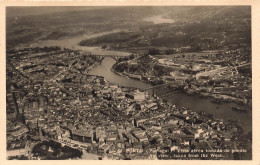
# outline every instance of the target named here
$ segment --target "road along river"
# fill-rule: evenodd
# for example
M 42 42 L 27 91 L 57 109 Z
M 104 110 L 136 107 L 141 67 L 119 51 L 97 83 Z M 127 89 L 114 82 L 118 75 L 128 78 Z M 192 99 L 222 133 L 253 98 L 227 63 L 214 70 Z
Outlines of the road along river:
M 201 98 L 198 96 L 189 96 L 184 93 L 171 93 L 166 95 L 160 96 L 164 99 L 173 104 L 177 106 L 190 108 L 193 111 L 199 112 L 202 111 L 212 114 L 217 118 L 221 118 L 226 121 L 231 120 L 237 121 L 241 125 L 243 129 L 247 132 L 252 130 L 252 111 L 249 107 L 243 106 L 239 106 L 242 109 L 247 109 L 249 113 L 243 113 L 231 110 L 232 107 L 238 107 L 233 103 L 226 103 L 216 104 L 212 102 L 214 100 L 211 98 Z M 106 55 L 123 56 L 127 56 L 132 53 L 126 52 L 107 50 L 103 50 L 99 47 L 93 47 L 79 46 L 78 43 L 83 40 L 88 38 L 92 38 L 108 34 L 119 32 L 121 30 L 112 30 L 114 31 L 105 32 L 94 34 L 68 38 L 58 39 L 60 40 L 46 41 L 30 45 L 30 47 L 34 47 L 38 46 L 42 47 L 47 46 L 59 46 L 63 48 L 67 48 L 76 50 L 80 50 L 84 51 L 89 52 L 95 55 Z M 118 85 L 128 87 L 142 88 L 143 89 L 151 87 L 151 85 L 138 80 L 131 79 L 119 75 L 114 73 L 111 69 L 113 65 L 117 62 L 111 57 L 107 57 L 103 59 L 101 64 L 95 67 L 89 71 L 89 74 L 103 76 L 107 81 L 118 84 Z
M 184 93 L 176 93 L 170 93 L 166 95 L 160 97 L 166 100 L 170 103 L 180 107 L 185 107 L 191 109 L 192 111 L 199 112 L 203 111 L 215 115 L 213 116 L 220 119 L 224 119 L 224 121 L 232 120 L 237 121 L 241 125 L 245 132 L 252 130 L 252 124 L 251 126 L 252 121 L 251 108 L 244 106 L 239 106 L 242 109 L 247 109 L 249 113 L 243 113 L 231 110 L 233 109 L 230 108 L 238 106 L 235 103 L 226 103 L 216 104 L 211 101 L 215 100 L 211 98 L 201 98 L 198 96 L 189 96 Z M 118 84 L 118 85 L 128 87 L 132 87 L 145 89 L 151 87 L 151 85 L 138 80 L 130 79 L 119 75 L 114 73 L 111 68 L 116 61 L 110 57 L 105 57 L 101 64 L 93 68 L 88 74 L 103 76 L 107 81 Z
M 116 61 L 112 58 L 111 57 L 108 57 L 104 58 L 101 64 L 93 68 L 89 73 L 89 74 L 94 75 L 103 76 L 107 81 L 118 84 L 121 86 L 128 87 L 140 88 L 144 89 L 147 88 L 152 87 L 152 85 L 144 83 L 144 82 L 138 80 L 130 79 L 126 77 L 121 76 L 115 73 L 111 70 L 112 66 L 114 65 Z

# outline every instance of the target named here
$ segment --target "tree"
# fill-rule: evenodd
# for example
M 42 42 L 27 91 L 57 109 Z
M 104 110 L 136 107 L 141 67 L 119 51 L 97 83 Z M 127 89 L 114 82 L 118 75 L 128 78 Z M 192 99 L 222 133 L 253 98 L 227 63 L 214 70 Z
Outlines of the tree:
M 151 48 L 153 49 L 149 49 L 148 54 L 151 55 L 159 55 L 160 54 L 160 50 L 155 48 Z
M 129 55 L 129 59 L 131 60 L 134 59 L 134 54 L 130 54 L 132 55 Z
M 177 52 L 173 49 L 167 49 L 166 51 L 165 49 L 165 54 L 168 55 L 175 54 Z
M 123 72 L 128 69 L 128 67 L 127 63 L 118 63 L 120 64 L 116 65 L 115 70 L 119 72 Z
M 154 67 L 154 71 L 155 73 L 154 74 L 158 76 L 161 76 L 165 74 L 164 68 L 160 66 L 156 65 Z
M 107 48 L 107 45 L 104 45 L 100 48 L 105 49 Z
M 133 73 L 137 71 L 137 68 L 135 66 L 131 65 L 129 68 L 129 72 L 132 72 Z

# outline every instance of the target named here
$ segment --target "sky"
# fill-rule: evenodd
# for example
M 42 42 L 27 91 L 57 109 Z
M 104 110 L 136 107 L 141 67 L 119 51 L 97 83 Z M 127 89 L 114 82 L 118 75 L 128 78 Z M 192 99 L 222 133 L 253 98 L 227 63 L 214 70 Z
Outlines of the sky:
M 109 7 L 99 6 L 90 6 L 86 7 L 78 6 L 80 7 L 74 6 L 48 6 L 40 7 L 36 6 L 30 7 L 23 6 L 19 7 L 18 6 L 16 7 L 6 7 L 6 16 L 9 17 L 25 16 L 30 15 L 39 15 L 43 14 L 60 12 L 73 11 L 78 11 L 89 10 L 98 9 L 107 8 Z

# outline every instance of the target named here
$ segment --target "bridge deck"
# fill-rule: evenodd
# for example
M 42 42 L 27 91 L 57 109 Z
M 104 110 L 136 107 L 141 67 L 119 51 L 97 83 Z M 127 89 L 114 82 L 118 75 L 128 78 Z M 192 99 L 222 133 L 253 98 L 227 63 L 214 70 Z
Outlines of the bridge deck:
M 174 84 L 176 84 L 176 82 L 169 82 L 171 83 L 167 83 L 163 84 L 150 87 L 145 89 L 146 90 L 152 89 L 163 86 Z

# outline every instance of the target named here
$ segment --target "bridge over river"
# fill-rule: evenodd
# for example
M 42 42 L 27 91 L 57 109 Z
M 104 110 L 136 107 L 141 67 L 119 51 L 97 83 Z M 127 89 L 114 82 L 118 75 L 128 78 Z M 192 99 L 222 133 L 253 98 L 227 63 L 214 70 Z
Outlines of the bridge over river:
M 117 61 L 119 58 L 127 57 L 129 56 L 123 55 L 125 56 L 117 55 L 113 55 L 115 54 L 111 55 L 110 54 L 106 55 L 94 54 L 92 54 L 100 58 L 102 58 L 102 60 L 105 58 L 112 58 Z
M 165 95 L 171 93 L 175 93 L 182 92 L 181 87 L 183 87 L 183 85 L 181 85 L 176 81 L 172 81 L 174 82 L 170 82 L 162 84 L 149 87 L 144 89 L 146 91 L 150 94 L 154 96 L 154 95 L 159 96 Z

